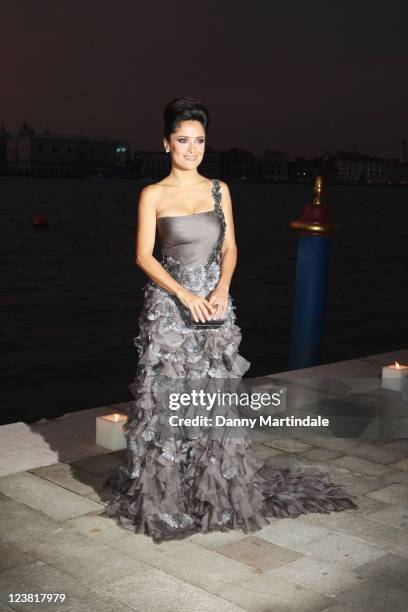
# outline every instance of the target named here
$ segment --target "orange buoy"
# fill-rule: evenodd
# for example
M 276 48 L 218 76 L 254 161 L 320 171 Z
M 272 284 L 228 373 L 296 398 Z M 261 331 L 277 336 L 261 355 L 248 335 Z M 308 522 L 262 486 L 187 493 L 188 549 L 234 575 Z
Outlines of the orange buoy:
M 37 215 L 39 216 L 34 217 L 33 222 L 32 222 L 34 226 L 39 227 L 47 227 L 48 225 L 48 221 L 47 217 L 41 215 Z

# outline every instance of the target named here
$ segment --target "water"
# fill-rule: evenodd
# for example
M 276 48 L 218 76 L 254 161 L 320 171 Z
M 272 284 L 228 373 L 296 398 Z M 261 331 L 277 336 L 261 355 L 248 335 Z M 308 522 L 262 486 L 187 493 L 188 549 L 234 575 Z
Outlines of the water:
M 102 179 L 51 179 L 2 177 L 0 181 L 2 286 L 0 297 L 0 311 L 2 315 L 1 423 L 21 421 L 33 422 L 43 417 L 51 418 L 64 413 L 128 400 L 132 397 L 127 386 L 133 379 L 137 358 L 133 343 L 143 296 L 142 287 L 147 278 L 134 262 L 137 199 L 142 184 L 134 180 Z M 326 199 L 335 221 L 342 224 L 342 231 L 334 242 L 331 256 L 322 362 L 330 362 L 408 347 L 406 280 L 406 246 L 408 242 L 408 189 L 394 187 L 328 186 Z M 230 188 L 234 205 L 239 261 L 231 289 L 243 338 L 239 351 L 252 363 L 248 377 L 287 370 L 296 258 L 297 237 L 289 227 L 289 221 L 299 217 L 303 207 L 312 197 L 312 185 L 231 183 Z M 40 214 L 47 215 L 50 224 L 47 230 L 36 229 L 31 223 L 33 217 Z

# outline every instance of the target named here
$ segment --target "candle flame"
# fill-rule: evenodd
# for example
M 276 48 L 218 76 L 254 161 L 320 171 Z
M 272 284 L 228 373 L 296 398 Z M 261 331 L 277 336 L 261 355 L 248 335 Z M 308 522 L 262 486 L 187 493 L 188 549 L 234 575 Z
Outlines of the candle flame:
M 396 361 L 394 361 L 395 365 L 396 368 L 400 368 L 401 367 L 399 363 Z
M 114 413 L 112 414 L 107 415 L 100 417 L 103 418 L 105 420 L 112 422 L 126 421 L 127 420 L 127 416 L 123 414 L 118 413 Z

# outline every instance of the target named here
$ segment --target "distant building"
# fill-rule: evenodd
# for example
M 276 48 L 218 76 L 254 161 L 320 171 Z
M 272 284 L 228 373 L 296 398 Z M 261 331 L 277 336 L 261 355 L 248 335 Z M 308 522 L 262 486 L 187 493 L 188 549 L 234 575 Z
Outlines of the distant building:
M 289 170 L 288 168 L 290 182 L 299 183 L 308 183 L 313 181 L 322 171 L 321 164 L 321 160 L 316 160 L 306 159 L 298 156 L 295 160 L 289 162 Z
M 4 124 L 2 124 L 0 131 L 0 175 L 4 175 L 7 174 L 7 142 L 11 135 L 5 130 Z
M 366 155 L 362 155 L 356 152 L 351 152 L 341 151 L 333 156 L 334 168 L 334 177 L 335 181 L 340 183 L 357 184 L 365 181 L 365 167 L 364 163 L 370 158 Z
M 363 175 L 364 181 L 368 184 L 382 184 L 395 181 L 395 176 L 391 176 L 393 175 L 394 164 L 390 161 L 374 157 L 364 160 L 363 165 Z M 393 181 L 389 180 L 393 177 Z
M 403 151 L 403 146 L 400 159 L 392 158 L 381 158 L 357 153 L 356 151 L 350 152 L 341 151 L 331 157 L 331 162 L 334 167 L 334 179 L 337 183 L 360 184 L 406 184 L 407 180 L 406 163 L 401 162 Z
M 136 178 L 159 179 L 167 175 L 170 169 L 170 155 L 163 151 L 142 151 L 144 150 L 134 152 L 131 164 L 131 170 L 134 174 Z
M 262 175 L 263 179 L 279 182 L 283 182 L 288 180 L 288 171 L 289 165 L 287 153 L 279 151 L 268 150 L 263 153 Z
M 204 158 L 202 162 L 199 167 L 198 171 L 208 178 L 221 178 L 222 172 L 222 154 L 218 150 L 214 149 L 211 145 L 207 145 L 206 148 Z
M 105 135 L 101 137 L 88 137 L 81 134 L 77 135 L 56 134 L 46 131 L 37 135 L 27 122 L 24 123 L 17 136 L 9 138 L 7 142 L 7 155 L 8 173 L 18 175 L 43 176 L 80 176 L 97 174 L 108 175 L 113 175 L 117 168 L 123 168 L 128 164 L 130 156 L 129 148 L 126 143 L 111 138 Z
M 403 185 L 408 185 L 408 162 L 404 162 L 399 165 L 398 172 L 398 182 Z
M 222 177 L 226 179 L 234 178 L 245 179 L 254 179 L 258 178 L 258 161 L 256 157 L 253 153 L 235 148 L 233 148 L 223 152 L 222 157 Z
M 401 140 L 400 160 L 400 164 L 404 164 L 408 161 L 407 158 L 407 143 L 405 138 Z

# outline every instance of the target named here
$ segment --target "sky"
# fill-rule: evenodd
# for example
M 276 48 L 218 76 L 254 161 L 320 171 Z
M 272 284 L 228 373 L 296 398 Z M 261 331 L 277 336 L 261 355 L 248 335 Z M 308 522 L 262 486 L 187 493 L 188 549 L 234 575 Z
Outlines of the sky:
M 207 143 L 221 150 L 236 146 L 260 154 L 266 149 L 282 150 L 291 155 L 316 156 L 324 151 L 351 150 L 354 145 L 363 154 L 399 157 L 401 139 L 408 136 L 408 38 L 406 34 L 408 11 L 403 1 L 351 0 L 333 1 L 307 0 L 208 0 L 201 2 L 158 0 L 143 3 L 132 0 L 18 0 L 3 4 L 0 43 L 0 122 L 14 135 L 25 118 L 39 132 L 99 134 L 127 140 L 133 149 L 162 150 L 163 125 L 162 112 L 167 102 L 178 96 L 193 96 L 205 103 L 211 112 Z

